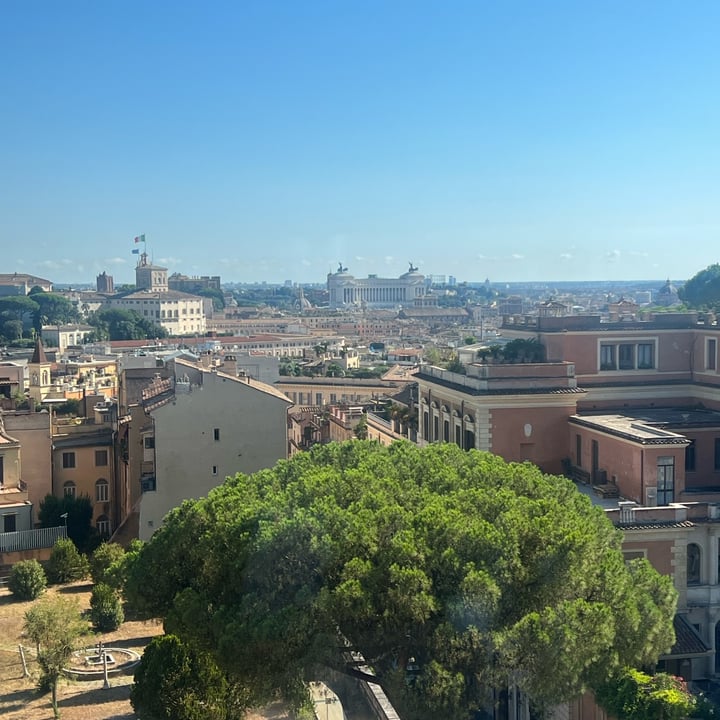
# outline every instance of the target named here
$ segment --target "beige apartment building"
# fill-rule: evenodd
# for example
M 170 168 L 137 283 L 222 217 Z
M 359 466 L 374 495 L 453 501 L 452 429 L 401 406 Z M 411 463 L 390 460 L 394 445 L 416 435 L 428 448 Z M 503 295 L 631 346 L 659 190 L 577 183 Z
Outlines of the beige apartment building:
M 121 296 L 110 297 L 109 303 L 111 307 L 134 311 L 142 317 L 163 328 L 172 336 L 194 335 L 200 333 L 204 333 L 206 329 L 206 323 L 204 311 L 204 298 L 177 291 L 167 290 L 163 291 L 140 291 Z
M 2 418 L 7 433 L 19 442 L 21 450 L 21 478 L 27 489 L 27 496 L 33 507 L 34 522 L 37 522 L 37 515 L 40 504 L 47 494 L 53 494 L 52 475 L 52 464 L 51 415 L 47 410 L 36 412 L 26 411 L 3 411 Z
M 210 358 L 205 356 L 203 366 L 180 358 L 174 361 L 174 374 L 168 378 L 155 378 L 143 392 L 142 404 L 148 421 L 143 424 L 140 433 L 142 446 L 145 489 L 139 503 L 139 538 L 148 539 L 161 524 L 166 513 L 187 499 L 199 498 L 237 473 L 251 473 L 269 467 L 288 456 L 288 409 L 292 402 L 276 388 L 245 377 L 238 377 L 210 364 Z
M 399 392 L 406 384 L 415 378 L 409 375 L 407 381 L 396 380 L 392 381 L 335 377 L 300 377 L 282 376 L 275 382 L 275 387 L 287 396 L 295 405 L 320 406 L 343 404 L 342 405 L 370 403 L 374 401 Z
M 114 403 L 102 404 L 90 417 L 76 418 L 59 418 L 53 422 L 52 466 L 53 494 L 57 496 L 89 497 L 93 508 L 92 523 L 102 537 L 109 538 L 117 525 L 115 506 L 118 490 L 115 469 L 114 436 Z

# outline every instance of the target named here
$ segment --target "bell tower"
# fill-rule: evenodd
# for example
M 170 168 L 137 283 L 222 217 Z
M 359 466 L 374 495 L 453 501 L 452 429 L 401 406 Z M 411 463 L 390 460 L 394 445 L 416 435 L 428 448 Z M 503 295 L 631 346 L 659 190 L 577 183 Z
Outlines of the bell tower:
M 41 338 L 38 334 L 32 358 L 28 364 L 28 369 L 30 385 L 29 392 L 32 399 L 38 404 L 42 402 L 49 393 L 51 389 L 51 365 L 46 356 Z

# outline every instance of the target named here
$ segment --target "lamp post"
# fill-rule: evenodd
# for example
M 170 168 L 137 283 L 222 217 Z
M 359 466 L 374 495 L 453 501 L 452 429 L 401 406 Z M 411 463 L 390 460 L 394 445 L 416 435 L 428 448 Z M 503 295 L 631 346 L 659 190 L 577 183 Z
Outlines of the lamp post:
M 66 512 L 60 515 L 60 517 L 64 520 L 65 536 L 66 538 L 67 536 L 67 523 L 68 513 Z

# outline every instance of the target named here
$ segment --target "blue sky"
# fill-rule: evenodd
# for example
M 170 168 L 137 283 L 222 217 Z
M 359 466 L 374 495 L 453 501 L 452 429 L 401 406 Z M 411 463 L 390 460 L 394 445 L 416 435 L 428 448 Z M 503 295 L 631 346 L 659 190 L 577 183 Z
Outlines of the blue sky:
M 321 1 L 3 0 L 0 8 L 0 272 L 32 272 L 58 282 L 91 282 L 104 269 L 120 283 L 134 280 L 133 236 L 145 232 L 154 261 L 185 274 L 221 274 L 223 281 L 319 282 L 342 261 L 353 275 L 398 275 L 413 261 L 425 274 L 447 274 L 468 281 L 683 279 L 720 260 L 720 43 L 720 2 L 482 2 Z

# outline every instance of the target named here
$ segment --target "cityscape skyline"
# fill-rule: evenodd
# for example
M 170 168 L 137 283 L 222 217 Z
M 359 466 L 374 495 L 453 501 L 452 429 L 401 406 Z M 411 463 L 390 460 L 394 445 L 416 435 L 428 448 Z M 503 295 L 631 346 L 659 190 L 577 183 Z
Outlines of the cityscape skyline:
M 0 167 L 0 225 L 4 272 L 34 273 L 62 285 L 107 272 L 120 284 L 134 280 L 133 238 L 144 233 L 152 260 L 176 273 L 222 276 L 224 282 L 319 283 L 342 262 L 353 276 L 397 277 L 412 261 L 425 274 L 454 275 L 458 281 L 532 282 L 686 279 L 717 261 L 720 100 L 707 90 L 720 71 L 720 54 L 714 36 L 720 9 L 715 3 L 624 3 L 491 6 L 468 2 L 329 3 L 129 2 L 115 5 L 78 0 L 64 4 L 7 2 L 0 40 L 5 111 L 0 117 L 3 145 Z

